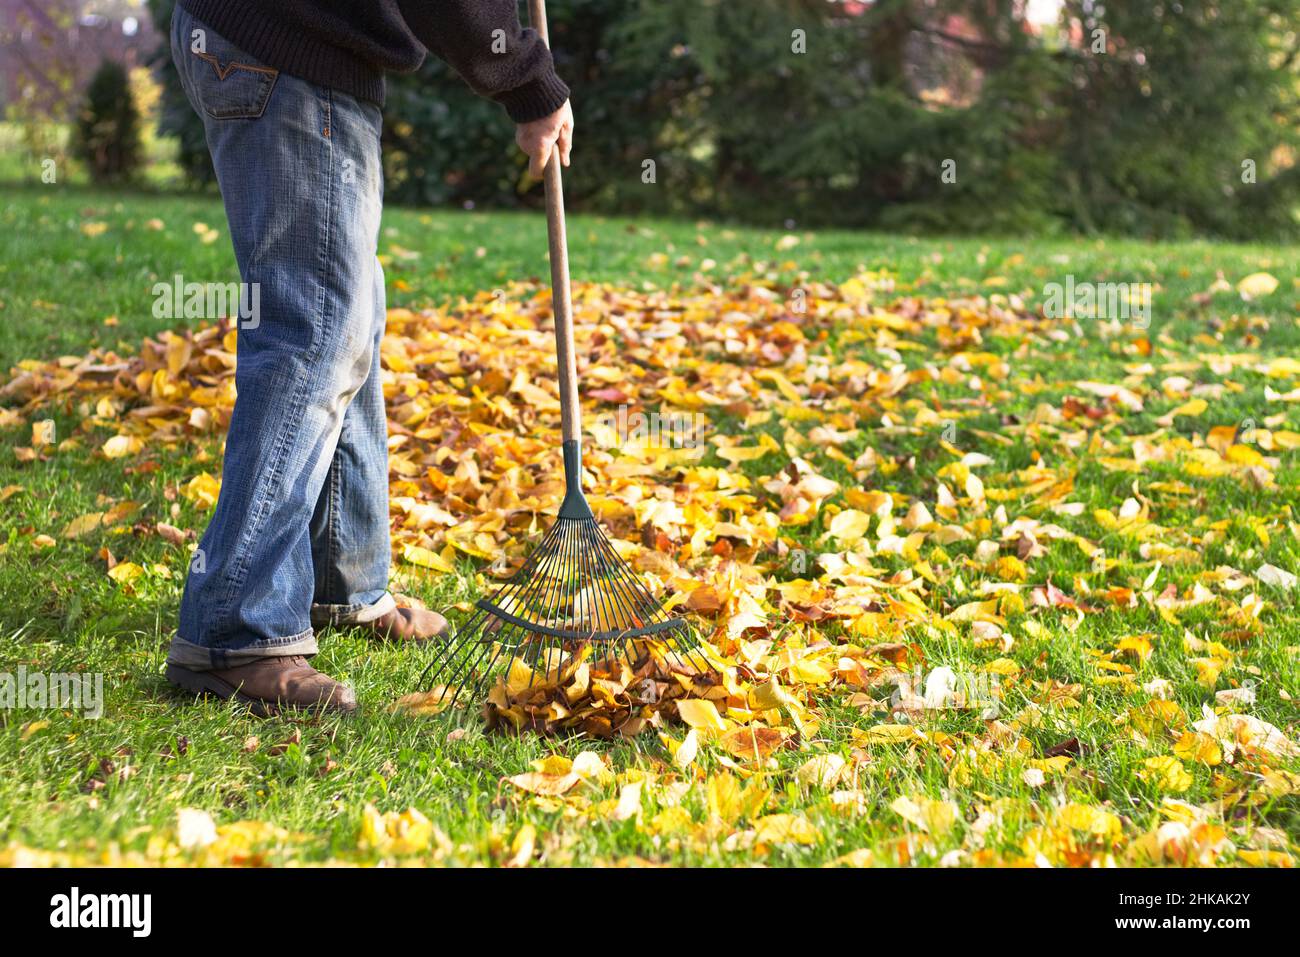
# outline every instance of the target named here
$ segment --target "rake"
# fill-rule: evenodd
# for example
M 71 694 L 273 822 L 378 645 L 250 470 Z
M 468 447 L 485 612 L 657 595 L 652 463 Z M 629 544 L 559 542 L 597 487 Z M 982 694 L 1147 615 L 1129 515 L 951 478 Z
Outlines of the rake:
M 557 145 L 544 171 L 544 177 L 561 416 L 562 452 L 566 489 L 556 520 L 519 569 L 490 596 L 477 600 L 473 617 L 450 638 L 439 643 L 420 680 L 439 693 L 434 700 L 449 706 L 463 693 L 476 696 L 494 676 L 511 674 L 517 661 L 527 665 L 530 685 L 539 675 L 562 676 L 563 662 L 590 658 L 595 665 L 623 660 L 635 670 L 655 649 L 680 661 L 679 653 L 695 646 L 681 618 L 670 616 L 614 548 L 596 520 L 582 490 L 581 421 L 559 149 Z M 529 0 L 530 19 L 544 42 L 549 44 L 544 0 Z

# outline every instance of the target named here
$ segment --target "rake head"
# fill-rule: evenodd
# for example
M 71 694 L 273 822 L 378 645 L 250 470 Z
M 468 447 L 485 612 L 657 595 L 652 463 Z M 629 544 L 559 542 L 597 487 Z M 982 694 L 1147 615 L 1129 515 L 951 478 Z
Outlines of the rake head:
M 420 682 L 433 690 L 437 702 L 447 707 L 464 693 L 476 698 L 490 681 L 510 672 L 516 661 L 528 666 L 530 683 L 540 672 L 543 676 L 564 660 L 585 656 L 597 663 L 624 660 L 634 669 L 653 642 L 666 656 L 677 656 L 695 646 L 683 620 L 668 613 L 617 553 L 595 519 L 581 489 L 580 449 L 576 441 L 566 441 L 563 446 L 567 491 L 556 520 L 522 567 L 491 596 L 477 600 L 475 614 L 450 638 L 439 644 Z

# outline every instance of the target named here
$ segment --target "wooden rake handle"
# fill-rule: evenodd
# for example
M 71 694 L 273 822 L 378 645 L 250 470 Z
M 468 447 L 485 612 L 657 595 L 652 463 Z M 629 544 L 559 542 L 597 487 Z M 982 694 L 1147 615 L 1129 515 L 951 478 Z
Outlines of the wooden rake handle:
M 575 354 L 573 323 L 560 153 L 557 143 L 544 170 L 544 180 L 549 249 L 563 440 L 578 442 L 581 436 L 581 417 Z M 549 48 L 549 38 L 544 0 L 529 0 L 529 14 L 532 25 Z

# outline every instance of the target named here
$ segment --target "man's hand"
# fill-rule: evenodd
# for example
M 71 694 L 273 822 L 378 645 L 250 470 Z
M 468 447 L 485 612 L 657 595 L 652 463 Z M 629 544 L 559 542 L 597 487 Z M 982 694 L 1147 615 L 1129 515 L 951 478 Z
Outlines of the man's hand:
M 535 178 L 541 178 L 544 169 L 550 159 L 554 146 L 558 143 L 562 165 L 569 166 L 571 144 L 574 121 L 568 100 L 552 114 L 541 119 L 518 125 L 516 129 L 516 141 L 521 150 L 529 156 L 529 173 Z

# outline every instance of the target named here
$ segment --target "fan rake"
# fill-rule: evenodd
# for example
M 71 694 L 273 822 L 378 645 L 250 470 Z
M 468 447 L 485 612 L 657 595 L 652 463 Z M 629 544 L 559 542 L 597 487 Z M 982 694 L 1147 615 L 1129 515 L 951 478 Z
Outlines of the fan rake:
M 696 646 L 682 619 L 670 615 L 620 556 L 595 519 L 580 487 L 580 450 L 577 442 L 564 442 L 567 493 L 554 523 L 517 572 L 490 596 L 477 600 L 473 616 L 450 638 L 438 644 L 421 684 L 438 692 L 436 700 L 449 706 L 464 692 L 475 697 L 492 678 L 509 674 L 517 661 L 527 666 L 529 686 L 557 673 L 561 662 L 590 658 L 597 667 L 624 662 L 635 671 L 655 645 L 664 656 L 682 663 L 681 654 Z
M 509 674 L 517 661 L 527 665 L 530 683 L 559 670 L 559 662 L 589 656 L 596 664 L 623 661 L 635 669 L 654 649 L 681 662 L 680 654 L 696 646 L 682 619 L 670 615 L 616 551 L 596 520 L 582 490 L 581 425 L 559 151 L 556 146 L 544 171 L 561 416 L 562 450 L 567 491 L 553 525 L 519 570 L 489 598 L 478 599 L 474 616 L 450 638 L 439 643 L 420 683 L 438 693 L 436 701 L 449 706 L 464 692 L 476 696 L 494 676 Z M 529 0 L 531 19 L 544 43 L 547 39 L 544 0 Z

